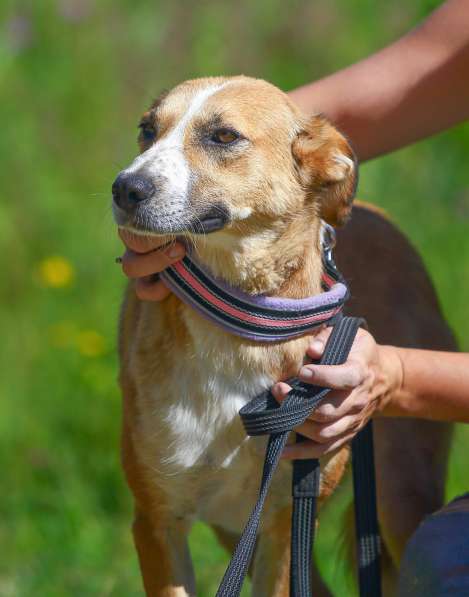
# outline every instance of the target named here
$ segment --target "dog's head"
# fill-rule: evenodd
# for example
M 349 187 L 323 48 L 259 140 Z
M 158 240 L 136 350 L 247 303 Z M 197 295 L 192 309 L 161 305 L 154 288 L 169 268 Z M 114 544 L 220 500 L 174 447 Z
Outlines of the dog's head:
M 266 231 L 285 224 L 294 216 L 311 220 L 321 218 L 334 225 L 341 225 L 349 215 L 357 177 L 355 157 L 347 141 L 326 119 L 319 115 L 306 119 L 283 92 L 264 81 L 243 77 L 199 79 L 185 82 L 159 97 L 141 119 L 139 139 L 140 155 L 118 175 L 113 185 L 113 208 L 118 226 L 142 233 L 161 235 L 191 235 L 214 233 L 207 242 L 228 234 L 235 237 Z

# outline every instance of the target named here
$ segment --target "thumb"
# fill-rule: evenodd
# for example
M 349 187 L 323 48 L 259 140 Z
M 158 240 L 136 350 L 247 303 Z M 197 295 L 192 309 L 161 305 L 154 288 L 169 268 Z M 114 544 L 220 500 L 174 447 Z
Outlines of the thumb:
M 319 359 L 322 355 L 324 351 L 325 346 L 330 335 L 332 331 L 331 327 L 322 329 L 316 336 L 314 336 L 311 340 L 306 352 L 313 360 Z

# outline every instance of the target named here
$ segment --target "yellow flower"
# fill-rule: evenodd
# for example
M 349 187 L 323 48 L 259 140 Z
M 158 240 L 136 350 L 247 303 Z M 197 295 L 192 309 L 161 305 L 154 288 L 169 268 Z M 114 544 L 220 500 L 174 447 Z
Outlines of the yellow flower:
M 71 263 L 65 258 L 61 256 L 50 256 L 40 262 L 38 270 L 39 279 L 44 286 L 56 288 L 60 288 L 68 286 L 73 282 L 74 274 L 74 269 Z
M 83 330 L 77 334 L 76 341 L 78 350 L 82 355 L 90 357 L 96 357 L 102 355 L 105 351 L 105 340 L 99 333 L 93 330 Z

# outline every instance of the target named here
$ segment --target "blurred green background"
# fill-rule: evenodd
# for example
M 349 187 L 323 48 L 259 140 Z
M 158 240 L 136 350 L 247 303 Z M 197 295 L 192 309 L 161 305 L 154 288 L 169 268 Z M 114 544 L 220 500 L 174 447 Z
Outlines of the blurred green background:
M 2 490 L 0 496 L 0 596 L 129 596 L 142 594 L 136 558 L 130 538 L 131 502 L 119 466 L 120 399 L 116 384 L 115 328 L 124 279 L 113 258 L 121 252 L 110 212 L 110 187 L 116 173 L 136 155 L 136 126 L 141 113 L 160 90 L 195 76 L 242 73 L 265 78 L 287 90 L 354 62 L 403 34 L 438 3 L 425 1 L 347 0 L 205 2 L 106 0 L 53 0 L 6 2 L 0 6 L 0 243 L 0 333 L 0 462 Z M 435 282 L 444 310 L 464 349 L 468 350 L 469 247 L 468 126 L 461 126 L 439 136 L 363 166 L 358 197 L 384 206 L 419 248 Z M 191 537 L 201 596 L 212 596 L 227 560 L 206 527 L 197 525 Z M 321 523 L 319 561 L 336 595 L 353 595 L 342 564 L 338 525 L 328 525 L 327 518 Z M 448 481 L 448 498 L 469 487 L 469 480 L 463 458 L 469 446 L 469 433 L 460 429 L 455 440 Z

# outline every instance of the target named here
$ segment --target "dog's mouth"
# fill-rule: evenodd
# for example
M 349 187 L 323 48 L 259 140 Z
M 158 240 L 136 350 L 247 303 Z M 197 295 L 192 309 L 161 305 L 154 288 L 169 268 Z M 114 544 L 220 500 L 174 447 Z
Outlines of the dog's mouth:
M 225 227 L 229 220 L 227 209 L 220 205 L 216 205 L 211 208 L 201 217 L 197 218 L 191 226 L 188 231 L 197 234 L 207 234 L 215 232 Z
M 133 214 L 132 218 L 125 217 L 121 222 L 118 214 L 116 220 L 120 228 L 129 230 L 138 235 L 157 236 L 170 234 L 195 235 L 205 235 L 213 233 L 222 229 L 230 222 L 230 216 L 227 208 L 220 203 L 213 205 L 204 211 L 201 215 L 188 213 L 186 217 L 181 218 L 177 221 L 173 220 L 169 221 L 163 216 L 158 217 L 158 214 L 141 212 L 137 214 Z
M 224 227 L 225 223 L 220 217 L 216 217 L 214 218 L 206 218 L 196 222 L 191 228 L 191 232 L 198 234 L 206 234 L 218 231 Z

